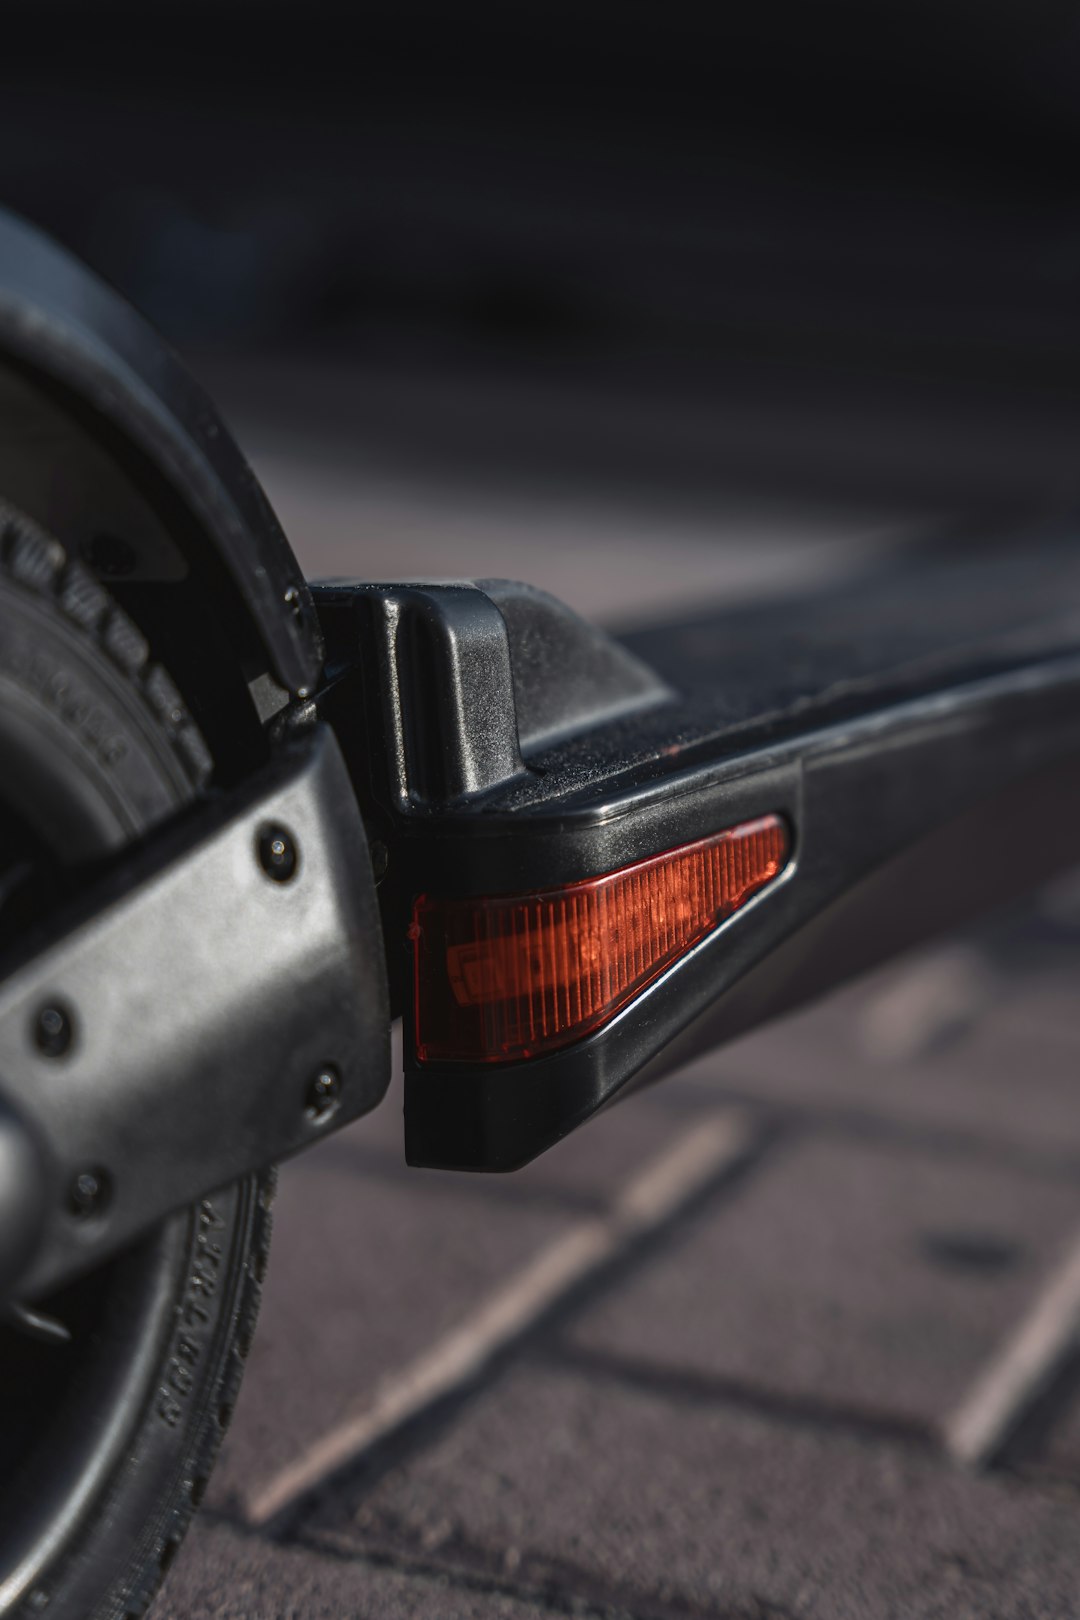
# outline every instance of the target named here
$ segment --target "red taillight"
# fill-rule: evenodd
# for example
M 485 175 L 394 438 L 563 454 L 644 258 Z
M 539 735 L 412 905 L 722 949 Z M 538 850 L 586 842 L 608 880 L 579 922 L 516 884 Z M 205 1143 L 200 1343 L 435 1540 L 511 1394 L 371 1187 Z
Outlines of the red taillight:
M 446 900 L 424 895 L 415 902 L 411 931 L 415 956 L 416 1053 L 421 1062 L 460 1061 L 490 1063 L 526 1059 L 568 1044 L 600 1028 L 661 972 L 782 871 L 788 856 L 787 830 L 781 818 L 771 814 L 597 878 L 531 894 Z

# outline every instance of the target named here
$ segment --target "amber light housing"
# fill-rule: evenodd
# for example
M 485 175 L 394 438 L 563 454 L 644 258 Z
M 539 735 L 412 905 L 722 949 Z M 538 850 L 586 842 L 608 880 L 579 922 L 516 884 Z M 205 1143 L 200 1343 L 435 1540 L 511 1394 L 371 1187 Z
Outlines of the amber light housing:
M 524 1060 L 567 1045 L 599 1029 L 643 989 L 783 870 L 790 850 L 786 825 L 778 815 L 768 815 L 598 877 L 531 894 L 444 899 L 423 895 L 416 899 L 411 929 L 415 967 L 416 1056 L 420 1062 L 501 1063 Z

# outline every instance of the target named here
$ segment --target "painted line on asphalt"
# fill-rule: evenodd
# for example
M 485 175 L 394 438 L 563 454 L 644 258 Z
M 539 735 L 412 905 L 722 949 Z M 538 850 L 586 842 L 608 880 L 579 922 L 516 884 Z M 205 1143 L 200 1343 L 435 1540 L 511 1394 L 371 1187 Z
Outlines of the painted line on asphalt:
M 1045 1282 L 1029 1312 L 980 1374 L 969 1393 L 943 1426 L 946 1449 L 958 1462 L 977 1468 L 990 1463 L 1075 1345 L 1080 1327 L 1080 1236 Z
M 245 1499 L 243 1519 L 254 1528 L 262 1526 L 293 1508 L 341 1468 L 358 1463 L 367 1452 L 442 1400 L 473 1382 L 492 1358 L 522 1336 L 570 1292 L 644 1236 L 660 1228 L 701 1191 L 744 1159 L 756 1139 L 748 1117 L 733 1111 L 698 1122 L 624 1184 L 605 1213 L 580 1222 L 549 1245 L 470 1314 L 405 1367 L 377 1383 L 369 1401 L 350 1412 Z
M 920 1061 L 946 1041 L 974 1027 L 998 995 L 998 983 L 982 952 L 959 942 L 928 951 L 882 979 L 863 1007 L 857 1025 L 860 1046 L 877 1063 L 911 1063 Z

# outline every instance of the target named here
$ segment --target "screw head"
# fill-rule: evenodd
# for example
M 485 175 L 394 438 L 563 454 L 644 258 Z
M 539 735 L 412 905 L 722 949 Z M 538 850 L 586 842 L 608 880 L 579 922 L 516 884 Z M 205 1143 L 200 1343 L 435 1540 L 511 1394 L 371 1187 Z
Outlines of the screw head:
M 340 1108 L 342 1086 L 340 1076 L 332 1065 L 324 1065 L 309 1081 L 305 1096 L 305 1113 L 312 1122 L 322 1124 L 329 1120 Z
M 389 851 L 387 845 L 381 840 L 375 839 L 370 842 L 369 848 L 374 877 L 376 884 L 380 883 L 385 876 L 389 865 Z
M 270 824 L 260 829 L 257 841 L 258 858 L 265 874 L 272 880 L 279 883 L 288 882 L 295 876 L 299 862 L 298 848 L 292 836 L 282 825 Z
M 70 1213 L 78 1219 L 86 1219 L 101 1214 L 107 1205 L 111 1192 L 111 1185 L 108 1173 L 100 1169 L 88 1169 L 79 1173 L 71 1183 L 68 1194 L 68 1205 Z
M 74 1027 L 71 1015 L 63 1006 L 50 1002 L 39 1009 L 34 1020 L 33 1033 L 36 1046 L 41 1054 L 50 1058 L 62 1057 L 70 1048 L 74 1037 Z

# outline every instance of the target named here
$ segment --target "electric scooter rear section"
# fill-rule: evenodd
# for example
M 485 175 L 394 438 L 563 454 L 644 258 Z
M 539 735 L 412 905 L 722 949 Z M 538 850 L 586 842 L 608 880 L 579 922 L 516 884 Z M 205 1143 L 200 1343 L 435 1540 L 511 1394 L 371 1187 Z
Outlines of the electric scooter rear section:
M 386 746 L 366 749 L 358 793 L 386 854 L 382 903 L 392 987 L 405 1022 L 406 1150 L 411 1163 L 469 1169 L 509 1169 L 524 1163 L 624 1091 L 854 975 L 933 932 L 1044 879 L 1077 858 L 1074 823 L 1080 789 L 1080 555 L 1067 536 L 1052 535 L 962 561 L 900 563 L 814 598 L 667 626 L 616 644 L 529 587 L 496 582 L 450 587 L 318 586 L 315 597 L 328 640 L 328 684 L 318 702 L 344 737 L 355 714 Z
M 540 591 L 503 581 L 306 584 L 250 473 L 209 405 L 137 317 L 63 254 L 15 221 L 0 230 L 0 819 L 11 858 L 0 873 L 0 1267 L 2 1388 L 34 1388 L 3 1460 L 25 1483 L 0 1521 L 0 1614 L 140 1614 L 201 1493 L 250 1338 L 265 1254 L 270 1165 L 376 1107 L 388 1084 L 390 1017 L 405 1024 L 405 1153 L 412 1164 L 504 1171 L 525 1163 L 632 1087 L 1074 861 L 1080 790 L 1080 563 L 1065 534 L 958 560 L 897 560 L 828 594 L 612 639 Z

